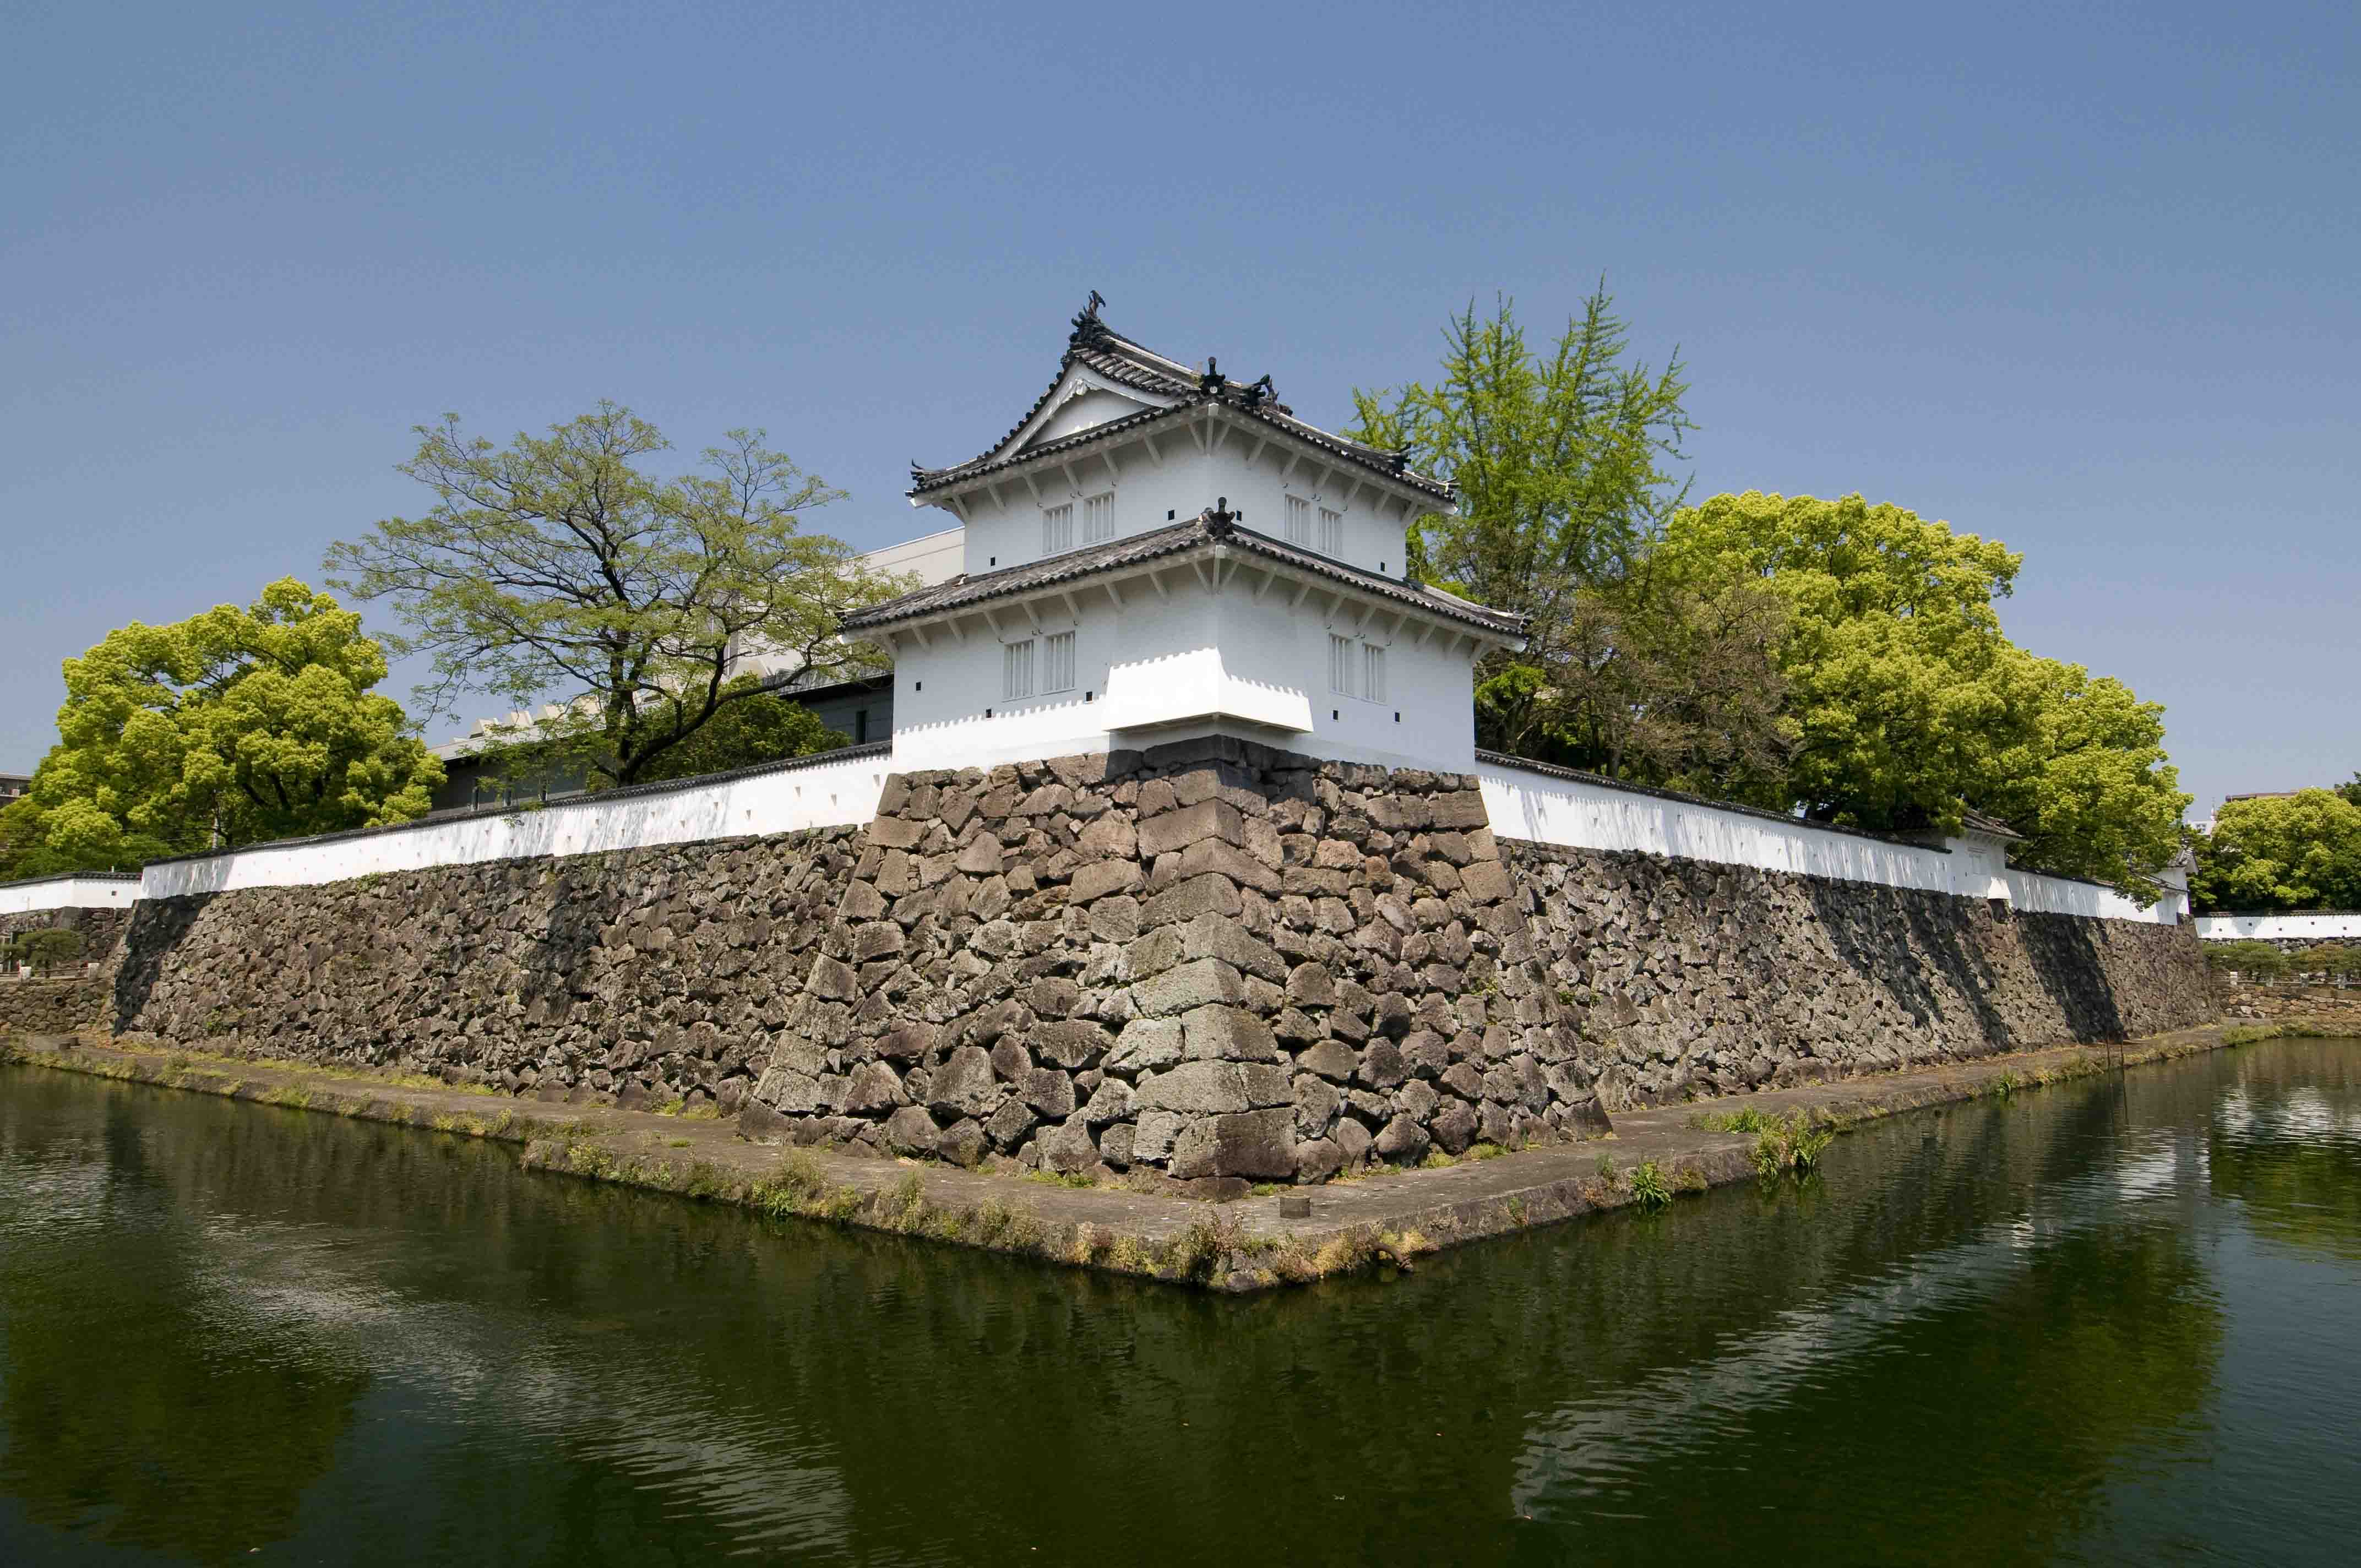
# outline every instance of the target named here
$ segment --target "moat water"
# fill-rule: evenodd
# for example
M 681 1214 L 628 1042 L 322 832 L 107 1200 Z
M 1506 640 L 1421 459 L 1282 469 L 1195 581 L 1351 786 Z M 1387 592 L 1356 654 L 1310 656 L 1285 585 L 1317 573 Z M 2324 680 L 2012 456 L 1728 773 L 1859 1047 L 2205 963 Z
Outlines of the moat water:
M 1897 1120 L 1838 1140 L 1810 1182 L 1720 1192 L 1426 1259 L 1416 1272 L 1236 1301 L 713 1209 L 517 1169 L 512 1151 L 477 1142 L 21 1068 L 0 1069 L 0 1563 L 682 1563 L 730 1558 L 891 1563 L 2354 1562 L 2361 1559 L 2361 1041 L 2290 1041 Z

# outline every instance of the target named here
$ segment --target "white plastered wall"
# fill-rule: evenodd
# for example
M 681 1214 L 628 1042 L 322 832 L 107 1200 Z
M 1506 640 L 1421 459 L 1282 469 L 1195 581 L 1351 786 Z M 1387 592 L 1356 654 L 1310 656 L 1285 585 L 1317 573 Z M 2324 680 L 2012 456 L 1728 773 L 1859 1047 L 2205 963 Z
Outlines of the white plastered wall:
M 1476 765 L 1494 833 L 1548 844 L 1606 851 L 1630 851 L 1979 898 L 2005 894 L 2017 910 L 2174 925 L 2181 909 L 2180 895 L 2173 893 L 2146 906 L 2104 885 L 2010 870 L 1995 874 L 1992 862 L 1978 853 L 1961 854 L 1834 831 L 1803 822 L 1718 807 L 1481 762 Z
M 574 855 L 870 822 L 893 763 L 873 751 L 853 759 L 753 774 L 673 790 L 582 798 L 534 810 L 480 814 L 316 841 L 270 845 L 149 865 L 138 883 L 138 897 L 159 898 L 268 886 L 319 884 L 386 872 L 528 857 Z
M 64 876 L 0 885 L 0 916 L 62 909 L 127 909 L 139 897 L 141 883 L 136 878 Z
M 2361 913 L 2323 913 L 2320 914 L 2227 914 L 2197 917 L 2195 923 L 2201 938 L 2211 940 L 2337 940 L 2361 938 Z
M 1153 745 L 1202 733 L 1224 732 L 1315 756 L 1455 771 L 1472 764 L 1471 650 L 1466 640 L 1434 628 L 1421 641 L 1414 625 L 1317 591 L 1298 598 L 1299 584 L 1280 577 L 1256 600 L 1264 575 L 1248 558 L 1233 555 L 1200 569 L 1185 562 L 1160 572 L 1161 588 L 1145 576 L 1078 587 L 1070 609 L 1063 597 L 988 606 L 989 613 L 962 617 L 960 632 L 939 625 L 901 636 L 896 648 L 895 764 L 901 769 L 955 768 Z M 1038 639 L 1070 630 L 1076 633 L 1075 689 L 1011 700 L 1004 682 L 1004 645 L 1035 640 L 1037 686 L 1044 662 Z M 1365 668 L 1364 644 L 1385 648 L 1385 701 L 1330 689 L 1329 637 L 1349 636 L 1356 681 Z M 1217 590 L 1207 581 L 1216 564 L 1228 571 Z
M 1400 578 L 1405 572 L 1404 539 L 1412 504 L 1403 496 L 1382 492 L 1365 469 L 1339 462 L 1322 464 L 1303 455 L 1303 447 L 1275 433 L 1268 440 L 1226 422 L 1176 416 L 1141 433 L 1114 438 L 1104 448 L 1090 448 L 959 494 L 966 526 L 965 569 L 972 576 L 1043 559 L 1043 509 L 1072 505 L 1072 548 L 1085 546 L 1085 500 L 1093 495 L 1113 494 L 1113 538 L 1127 537 L 1197 515 L 1225 497 L 1245 527 L 1274 538 L 1287 537 L 1287 496 L 1301 496 L 1311 508 L 1312 548 L 1319 548 L 1319 508 L 1325 506 L 1343 513 L 1344 552 L 1335 558 L 1361 569 Z M 1203 445 L 1210 430 L 1220 437 L 1211 453 Z

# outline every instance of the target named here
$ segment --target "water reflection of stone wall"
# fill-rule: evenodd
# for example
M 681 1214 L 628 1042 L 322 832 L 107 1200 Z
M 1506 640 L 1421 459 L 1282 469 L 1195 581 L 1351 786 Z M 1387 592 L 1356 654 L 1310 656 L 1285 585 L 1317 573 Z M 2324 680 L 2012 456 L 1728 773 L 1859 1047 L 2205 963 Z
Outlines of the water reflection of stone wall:
M 1578 1016 L 1610 1111 L 1697 1093 L 1723 1093 L 2071 1041 L 2119 1040 L 2209 1021 L 2215 1007 L 2192 927 L 2018 913 L 1997 916 L 1984 900 L 1634 853 L 1590 851 L 1502 840 L 1534 938 L 1562 997 Z
M 117 1028 L 300 1060 L 400 1068 L 546 1098 L 712 1107 L 758 1136 L 839 1142 L 971 1163 L 994 1154 L 1062 1171 L 1145 1168 L 1184 1179 L 1313 1179 L 1367 1163 L 1594 1132 L 1606 1107 L 2059 1041 L 2122 1037 L 2199 1021 L 2210 1007 L 2192 938 L 2173 928 L 2045 916 L 1996 919 L 1982 901 L 1676 860 L 1496 842 L 1474 777 L 1336 763 L 1220 740 L 987 769 L 894 775 L 869 826 L 399 872 L 337 883 L 258 888 L 142 903 L 112 981 Z

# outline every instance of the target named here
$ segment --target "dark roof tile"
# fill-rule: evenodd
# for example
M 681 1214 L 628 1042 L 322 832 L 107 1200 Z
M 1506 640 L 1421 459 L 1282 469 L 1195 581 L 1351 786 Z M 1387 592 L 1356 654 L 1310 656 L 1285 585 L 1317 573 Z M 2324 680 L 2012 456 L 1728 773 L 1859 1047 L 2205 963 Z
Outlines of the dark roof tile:
M 1447 504 L 1455 497 L 1451 485 L 1409 468 L 1403 455 L 1369 446 L 1302 422 L 1258 384 L 1247 387 L 1212 371 L 1202 374 L 1111 332 L 1092 312 L 1076 317 L 1069 345 L 1050 383 L 1010 431 L 984 453 L 966 462 L 936 469 L 912 464 L 912 496 L 998 471 L 1210 403 L 1221 404 Z M 994 456 L 1040 414 L 1070 369 L 1077 362 L 1119 385 L 1177 400 L 1172 405 L 1140 411 L 996 460 Z
M 846 631 L 870 630 L 923 616 L 991 601 L 1224 543 L 1500 637 L 1522 638 L 1524 618 L 1480 606 L 1416 582 L 1383 576 L 1238 526 L 1225 515 L 1210 512 L 1145 532 L 990 573 L 961 576 L 851 614 L 842 622 Z

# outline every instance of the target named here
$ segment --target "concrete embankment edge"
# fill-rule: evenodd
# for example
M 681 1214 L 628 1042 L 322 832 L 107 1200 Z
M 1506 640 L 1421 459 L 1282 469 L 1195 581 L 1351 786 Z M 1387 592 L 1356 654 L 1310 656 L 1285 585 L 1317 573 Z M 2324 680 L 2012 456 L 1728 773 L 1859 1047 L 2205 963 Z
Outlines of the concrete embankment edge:
M 528 1168 L 1172 1283 L 1243 1294 L 1411 1260 L 1423 1253 L 1637 1203 L 1628 1173 L 1653 1164 L 1679 1193 L 1756 1179 L 1752 1136 L 1698 1127 L 1699 1118 L 1745 1106 L 1769 1116 L 1807 1116 L 1841 1128 L 1911 1111 L 2179 1058 L 2303 1027 L 2284 1025 L 2257 1029 L 2191 1028 L 2119 1045 L 2070 1045 L 1622 1114 L 1614 1138 L 1378 1176 L 1290 1193 L 1311 1198 L 1310 1218 L 1280 1218 L 1277 1196 L 1218 1205 L 1118 1188 L 1072 1188 L 1022 1176 L 748 1144 L 723 1122 L 595 1106 L 545 1105 L 357 1072 L 334 1073 L 66 1036 L 18 1036 L 0 1043 L 0 1057 L 35 1066 L 515 1144 Z M 1601 1175 L 1602 1154 L 1621 1174 Z

